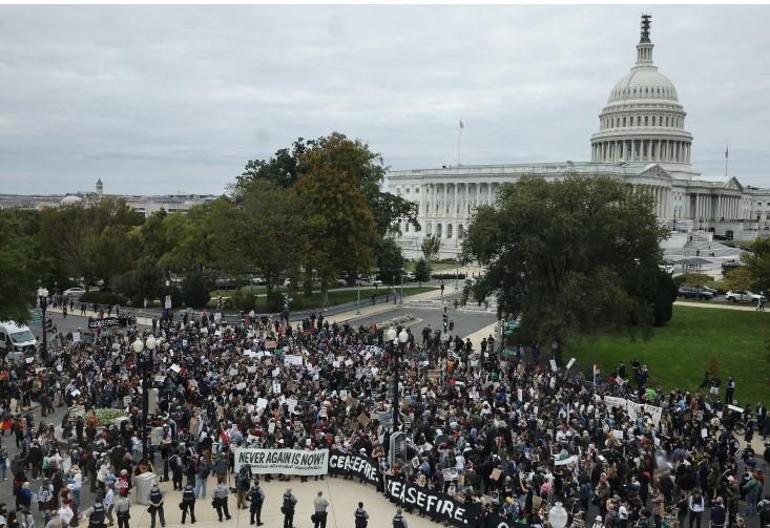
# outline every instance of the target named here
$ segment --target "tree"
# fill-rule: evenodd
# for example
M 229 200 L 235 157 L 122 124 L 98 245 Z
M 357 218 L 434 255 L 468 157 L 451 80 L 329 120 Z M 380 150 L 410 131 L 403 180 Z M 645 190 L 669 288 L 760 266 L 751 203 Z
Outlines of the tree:
M 770 293 L 770 238 L 761 238 L 754 241 L 751 247 L 751 251 L 744 254 L 741 258 L 745 264 L 751 279 L 751 288 L 756 291 L 761 291 L 766 293 Z
M 362 189 L 362 177 L 372 169 L 367 166 L 369 155 L 358 142 L 353 142 L 338 133 L 320 140 L 303 154 L 302 161 L 306 171 L 296 184 L 298 198 L 305 212 L 306 222 L 304 229 L 306 236 L 302 259 L 305 270 L 315 269 L 319 274 L 323 299 L 327 303 L 329 283 L 343 270 L 358 272 L 368 270 L 374 262 L 374 247 L 377 237 L 374 215 Z
M 202 271 L 197 271 L 188 272 L 182 282 L 181 293 L 183 303 L 188 307 L 198 309 L 206 307 L 210 299 L 210 285 Z
M 24 214 L 14 210 L 8 211 L 0 210 L 0 293 L 0 321 L 8 320 L 24 322 L 29 318 L 29 309 L 34 305 L 36 296 L 38 266 L 37 251 L 37 240 L 34 234 L 34 227 L 29 231 L 30 225 L 26 225 Z
M 663 287 L 670 292 L 670 286 L 662 283 L 658 267 L 662 257 L 659 242 L 666 233 L 658 226 L 651 199 L 647 196 L 630 193 L 622 183 L 609 178 L 583 178 L 571 176 L 563 180 L 551 182 L 535 177 L 524 177 L 516 183 L 504 186 L 495 206 L 480 206 L 463 243 L 463 258 L 476 260 L 487 267 L 487 272 L 473 289 L 477 301 L 496 293 L 500 312 L 511 318 L 520 317 L 519 336 L 531 342 L 549 343 L 555 341 L 563 345 L 576 333 L 589 333 L 608 328 L 641 328 L 645 334 L 656 321 L 655 302 L 657 289 Z
M 416 262 L 415 269 L 415 277 L 421 287 L 423 282 L 426 282 L 430 280 L 431 268 L 429 263 L 426 259 L 422 258 Z
M 305 216 L 297 212 L 302 210 L 295 189 L 282 187 L 271 181 L 257 179 L 240 188 L 238 202 L 228 198 L 221 198 L 213 203 L 211 208 L 210 227 L 215 234 L 214 243 L 214 263 L 217 268 L 234 273 L 240 273 L 256 271 L 266 279 L 268 292 L 279 286 L 285 270 L 297 266 L 301 250 L 305 244 L 304 228 Z
M 730 290 L 739 291 L 749 290 L 752 286 L 754 277 L 748 267 L 743 266 L 734 269 L 728 272 L 725 278 L 725 283 Z
M 437 235 L 429 235 L 424 238 L 421 248 L 425 260 L 430 263 L 436 260 L 439 254 L 441 241 Z
M 377 265 L 380 271 L 380 278 L 384 283 L 393 285 L 400 283 L 401 277 L 399 276 L 403 273 L 404 265 L 404 260 L 401 248 L 391 237 L 384 239 L 380 239 L 377 244 L 375 250 Z
M 204 270 L 215 259 L 214 248 L 215 234 L 209 225 L 211 205 L 197 205 L 189 209 L 186 214 L 169 214 L 163 221 L 164 228 L 171 245 L 159 260 L 159 264 L 163 269 L 181 273 Z
M 40 236 L 41 254 L 54 268 L 67 277 L 84 278 L 86 286 L 98 279 L 103 280 L 108 287 L 112 278 L 131 269 L 135 252 L 135 243 L 130 234 L 143 221 L 142 217 L 129 207 L 123 199 L 104 198 L 93 204 L 77 204 L 56 208 L 45 209 L 41 212 L 40 223 Z

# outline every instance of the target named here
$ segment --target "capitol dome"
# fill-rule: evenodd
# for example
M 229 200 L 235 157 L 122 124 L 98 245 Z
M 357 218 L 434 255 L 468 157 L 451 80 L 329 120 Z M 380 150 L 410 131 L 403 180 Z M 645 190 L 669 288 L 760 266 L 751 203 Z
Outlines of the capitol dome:
M 689 166 L 691 162 L 691 150 L 692 136 L 684 127 L 685 111 L 679 102 L 676 88 L 670 79 L 660 72 L 653 62 L 653 44 L 650 39 L 650 15 L 643 15 L 641 37 L 637 47 L 637 61 L 630 71 L 617 82 L 611 91 L 606 105 L 600 114 L 600 130 L 591 137 L 592 151 L 592 161 L 601 163 L 632 162 L 658 163 L 669 166 Z
M 75 195 L 67 195 L 61 200 L 60 205 L 62 206 L 66 206 L 79 204 L 82 202 L 82 198 L 79 197 Z
M 656 66 L 645 66 L 634 68 L 619 81 L 611 91 L 608 104 L 639 99 L 647 100 L 654 99 L 678 102 L 678 97 L 676 89 L 671 80 L 657 70 Z

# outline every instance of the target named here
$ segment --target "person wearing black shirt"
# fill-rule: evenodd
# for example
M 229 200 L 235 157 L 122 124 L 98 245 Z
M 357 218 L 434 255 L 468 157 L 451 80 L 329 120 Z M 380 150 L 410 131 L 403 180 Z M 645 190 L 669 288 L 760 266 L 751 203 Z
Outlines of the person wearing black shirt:
M 263 525 L 261 518 L 261 512 L 265 497 L 264 493 L 260 487 L 259 481 L 256 481 L 249 492 L 250 506 L 250 524 L 254 525 L 256 520 L 256 525 L 259 526 Z
M 184 489 L 182 496 L 182 501 L 180 505 L 182 512 L 181 524 L 185 524 L 187 514 L 189 513 L 192 524 L 196 522 L 194 509 L 196 500 L 195 493 L 193 489 L 192 484 L 188 482 Z

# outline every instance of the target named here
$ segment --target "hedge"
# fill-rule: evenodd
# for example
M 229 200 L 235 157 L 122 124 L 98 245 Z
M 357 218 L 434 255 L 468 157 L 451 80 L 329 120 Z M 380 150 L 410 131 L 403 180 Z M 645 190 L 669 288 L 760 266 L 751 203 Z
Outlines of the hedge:
M 80 302 L 113 305 L 126 305 L 126 298 L 119 294 L 113 292 L 103 291 L 90 291 L 83 294 L 80 298 Z

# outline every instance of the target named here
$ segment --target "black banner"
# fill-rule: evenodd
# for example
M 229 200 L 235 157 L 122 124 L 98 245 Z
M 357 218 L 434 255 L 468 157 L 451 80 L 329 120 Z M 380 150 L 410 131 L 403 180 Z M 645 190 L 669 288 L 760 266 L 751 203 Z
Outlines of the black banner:
M 367 457 L 352 453 L 346 453 L 336 450 L 331 450 L 329 457 L 329 473 L 353 476 L 376 486 L 379 478 L 379 469 L 377 461 Z
M 458 501 L 446 494 L 418 486 L 401 479 L 390 479 L 387 483 L 387 495 L 393 501 L 405 507 L 417 509 L 437 521 L 447 522 L 453 526 L 470 527 L 475 527 L 479 514 L 478 505 L 467 505 Z
M 488 513 L 485 518 L 483 523 L 484 528 L 517 528 L 517 525 L 512 521 L 507 520 L 506 518 L 502 517 L 495 513 Z
M 88 323 L 88 328 L 91 329 L 104 328 L 116 326 L 119 326 L 121 320 L 117 317 L 106 317 L 102 318 L 89 318 Z

